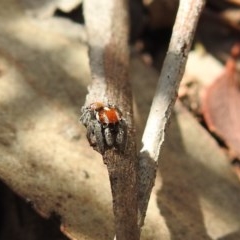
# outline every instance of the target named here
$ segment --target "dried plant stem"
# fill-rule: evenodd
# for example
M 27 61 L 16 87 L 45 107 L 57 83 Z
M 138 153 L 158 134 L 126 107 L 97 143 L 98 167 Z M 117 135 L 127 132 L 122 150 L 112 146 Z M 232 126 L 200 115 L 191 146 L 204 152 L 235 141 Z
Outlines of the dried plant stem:
M 178 87 L 183 75 L 187 58 L 192 42 L 199 17 L 205 4 L 205 0 L 180 0 L 180 3 L 169 47 L 163 66 L 159 79 L 155 95 L 152 104 L 150 112 L 142 140 L 143 146 L 141 150 L 139 159 L 140 163 L 139 176 L 139 209 L 140 213 L 139 220 L 139 225 L 142 226 L 143 224 L 150 195 L 155 180 L 156 170 L 161 148 L 164 140 L 166 127 L 177 96 Z
M 134 137 L 134 133 L 132 121 L 132 101 L 131 90 L 128 79 L 128 67 L 129 63 L 128 44 L 128 9 L 126 0 L 86 0 L 84 3 L 84 12 L 89 42 L 89 49 L 90 65 L 92 76 L 92 84 L 89 89 L 89 93 L 86 100 L 86 105 L 97 101 L 101 101 L 107 103 L 109 102 L 117 105 L 123 113 L 125 119 L 128 127 L 128 141 L 127 148 L 123 154 L 113 149 L 107 150 L 103 155 L 103 162 L 107 165 L 111 186 L 113 202 L 113 210 L 115 218 L 116 240 L 138 240 L 140 236 L 137 220 L 138 213 L 137 196 L 137 167 L 136 146 Z

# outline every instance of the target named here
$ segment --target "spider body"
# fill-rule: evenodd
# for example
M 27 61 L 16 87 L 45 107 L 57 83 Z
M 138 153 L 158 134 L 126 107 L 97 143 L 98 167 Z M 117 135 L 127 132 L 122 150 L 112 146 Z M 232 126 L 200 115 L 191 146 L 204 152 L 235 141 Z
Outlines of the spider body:
M 106 105 L 100 102 L 95 102 L 86 107 L 82 107 L 82 115 L 80 120 L 84 125 L 87 129 L 87 137 L 90 144 L 92 146 L 101 153 L 104 153 L 106 150 L 114 147 L 122 152 L 124 152 L 126 144 L 127 134 L 127 126 L 125 121 L 122 117 L 121 111 L 114 105 L 108 104 Z

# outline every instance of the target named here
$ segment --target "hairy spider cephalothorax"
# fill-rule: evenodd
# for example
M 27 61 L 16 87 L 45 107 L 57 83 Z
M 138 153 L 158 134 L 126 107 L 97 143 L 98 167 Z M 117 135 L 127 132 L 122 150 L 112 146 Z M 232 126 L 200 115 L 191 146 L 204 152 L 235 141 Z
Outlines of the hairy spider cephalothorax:
M 106 105 L 100 102 L 95 102 L 87 106 L 82 108 L 82 115 L 80 120 L 87 129 L 87 137 L 90 144 L 92 146 L 101 153 L 103 153 L 108 149 L 114 147 L 122 152 L 124 152 L 126 144 L 127 136 L 127 126 L 125 121 L 122 117 L 122 113 L 115 105 L 109 104 Z

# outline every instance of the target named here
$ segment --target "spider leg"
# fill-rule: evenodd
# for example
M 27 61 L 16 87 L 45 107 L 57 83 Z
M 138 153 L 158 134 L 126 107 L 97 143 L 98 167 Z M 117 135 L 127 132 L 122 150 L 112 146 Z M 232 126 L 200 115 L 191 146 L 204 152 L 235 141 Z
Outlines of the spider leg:
M 88 126 L 90 121 L 92 117 L 92 115 L 90 111 L 85 107 L 81 107 L 83 108 L 81 109 L 82 115 L 80 117 L 80 122 L 86 127 Z
M 104 153 L 105 149 L 105 144 L 103 135 L 102 131 L 102 127 L 100 123 L 96 120 L 91 120 L 88 125 L 87 128 L 87 138 L 89 142 L 90 145 L 96 150 L 101 153 Z
M 104 133 L 106 144 L 110 147 L 112 147 L 114 144 L 114 135 L 115 135 L 111 128 L 110 127 L 106 127 L 105 129 L 104 127 Z

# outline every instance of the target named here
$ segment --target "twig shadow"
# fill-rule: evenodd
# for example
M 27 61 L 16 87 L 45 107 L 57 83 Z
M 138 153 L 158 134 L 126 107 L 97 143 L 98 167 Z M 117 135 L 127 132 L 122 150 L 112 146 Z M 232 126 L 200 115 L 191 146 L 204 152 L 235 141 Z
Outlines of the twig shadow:
M 234 189 L 228 189 L 230 185 L 226 183 L 226 179 L 212 171 L 197 160 L 188 155 L 187 151 L 184 146 L 180 128 L 177 121 L 175 113 L 173 114 L 167 139 L 166 140 L 161 157 L 159 169 L 162 181 L 162 186 L 158 193 L 157 201 L 161 214 L 165 220 L 171 235 L 171 240 L 194 239 L 201 239 L 208 240 L 212 239 L 210 236 L 211 227 L 207 226 L 206 219 L 204 219 L 203 211 L 200 198 L 203 198 L 215 205 L 219 205 L 218 207 L 231 214 L 233 218 L 239 219 L 238 215 L 231 204 L 231 201 L 223 201 L 219 198 L 220 194 L 218 190 L 222 188 L 222 196 Z M 239 190 L 235 193 L 239 196 Z M 238 238 L 228 238 L 231 239 L 240 239 Z M 211 208 L 206 211 L 211 211 Z

